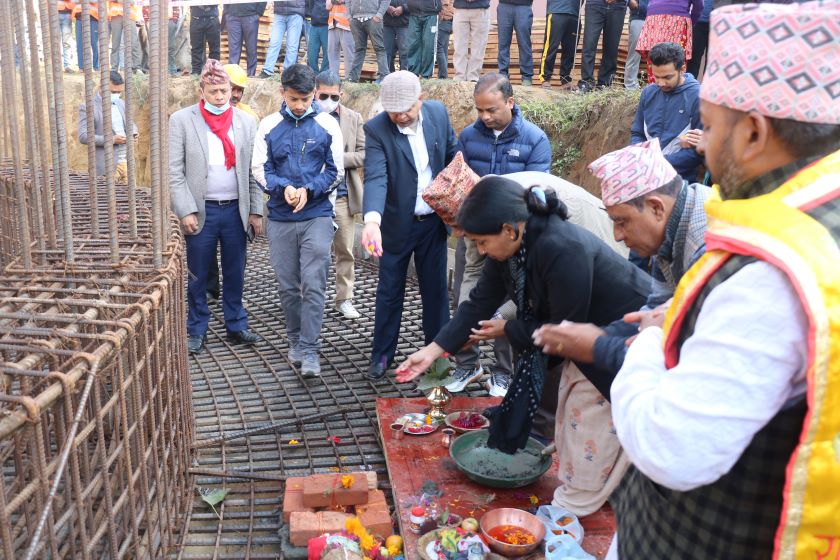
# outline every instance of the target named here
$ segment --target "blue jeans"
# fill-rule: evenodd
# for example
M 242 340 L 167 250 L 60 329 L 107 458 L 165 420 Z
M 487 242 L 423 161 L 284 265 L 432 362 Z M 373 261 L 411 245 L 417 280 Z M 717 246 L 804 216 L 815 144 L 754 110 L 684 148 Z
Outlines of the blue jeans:
M 311 26 L 307 39 L 307 63 L 312 70 L 317 73 L 325 71 L 329 69 L 328 51 L 327 52 L 328 42 L 328 26 Z M 319 55 L 322 57 L 321 62 L 319 67 L 318 61 Z
M 385 48 L 389 71 L 394 73 L 395 69 L 395 57 L 399 54 L 399 61 L 400 69 L 407 69 L 408 64 L 407 59 L 408 35 L 408 27 L 393 27 L 383 26 L 383 40 Z
M 187 330 L 189 336 L 203 336 L 207 331 L 210 314 L 207 303 L 206 291 L 210 266 L 215 259 L 217 243 L 221 244 L 221 266 L 223 278 L 222 301 L 225 324 L 228 331 L 235 332 L 247 329 L 248 325 L 246 312 L 242 304 L 242 298 L 246 257 L 246 236 L 240 215 L 238 202 L 234 200 L 223 205 L 209 200 L 205 204 L 206 215 L 204 225 L 198 234 L 185 236 L 187 252 L 188 280 L 188 307 Z
M 516 31 L 516 39 L 519 50 L 519 60 L 522 79 L 532 79 L 534 70 L 531 40 L 531 31 L 533 19 L 533 14 L 531 6 L 500 3 L 497 10 L 498 38 L 498 61 L 499 73 L 507 76 L 509 72 L 510 60 L 510 50 L 513 32 Z
M 99 70 L 99 44 L 98 21 L 90 17 L 90 40 L 92 51 L 92 66 L 94 70 Z M 76 36 L 77 58 L 80 69 L 83 69 L 82 25 L 80 16 L 76 21 Z
M 59 23 L 61 36 L 62 52 L 63 66 L 65 70 L 73 64 L 73 58 L 71 50 L 73 37 L 72 34 L 72 15 L 68 12 L 61 12 L 59 15 Z
M 270 40 L 267 55 L 264 63 L 263 70 L 266 74 L 273 74 L 275 67 L 283 42 L 284 35 L 286 35 L 286 49 L 283 67 L 287 68 L 297 63 L 299 45 L 301 35 L 303 28 L 303 17 L 299 15 L 283 15 L 275 14 L 270 33 Z

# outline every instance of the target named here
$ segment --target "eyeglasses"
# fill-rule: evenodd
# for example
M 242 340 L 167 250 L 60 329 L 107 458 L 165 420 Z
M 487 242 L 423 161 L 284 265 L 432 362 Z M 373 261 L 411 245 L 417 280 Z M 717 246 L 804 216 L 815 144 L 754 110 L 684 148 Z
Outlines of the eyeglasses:
M 329 98 L 333 101 L 338 102 L 340 98 L 340 94 L 330 94 L 322 93 L 318 95 L 318 99 L 321 101 L 325 101 Z

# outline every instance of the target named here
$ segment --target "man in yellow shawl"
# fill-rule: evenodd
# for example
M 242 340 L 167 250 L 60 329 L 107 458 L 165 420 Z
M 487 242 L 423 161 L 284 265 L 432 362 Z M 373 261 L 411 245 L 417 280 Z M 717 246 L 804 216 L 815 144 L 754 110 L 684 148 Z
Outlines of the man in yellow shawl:
M 712 12 L 708 69 L 701 89 L 702 149 L 720 196 L 708 201 L 707 253 L 682 277 L 662 328 L 653 326 L 641 330 L 611 388 L 613 418 L 619 440 L 633 464 L 612 497 L 619 531 L 608 558 L 637 559 L 779 558 L 840 559 L 840 128 L 840 0 L 791 4 L 730 5 Z

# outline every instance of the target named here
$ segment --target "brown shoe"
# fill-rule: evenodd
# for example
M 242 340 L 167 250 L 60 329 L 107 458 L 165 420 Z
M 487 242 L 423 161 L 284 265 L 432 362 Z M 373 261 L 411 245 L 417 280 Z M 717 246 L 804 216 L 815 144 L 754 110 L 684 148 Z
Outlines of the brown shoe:
M 550 81 L 543 81 L 540 87 L 548 90 L 551 90 L 552 88 Z

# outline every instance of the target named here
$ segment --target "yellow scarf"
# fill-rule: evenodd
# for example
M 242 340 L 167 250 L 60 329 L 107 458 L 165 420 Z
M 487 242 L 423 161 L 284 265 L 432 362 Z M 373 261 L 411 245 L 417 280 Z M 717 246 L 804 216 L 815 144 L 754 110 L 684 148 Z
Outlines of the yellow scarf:
M 773 192 L 750 199 L 722 201 L 716 196 L 705 203 L 708 217 L 707 253 L 682 277 L 666 319 L 665 330 L 666 359 L 674 363 L 678 351 L 677 342 L 683 319 L 703 286 L 732 254 L 750 255 L 773 264 L 785 273 L 797 291 L 809 321 L 808 342 L 807 397 L 808 409 L 799 443 L 788 464 L 782 515 L 777 532 L 774 559 L 840 559 L 840 252 L 837 241 L 825 227 L 804 212 L 840 195 L 840 154 L 839 150 L 802 170 Z

